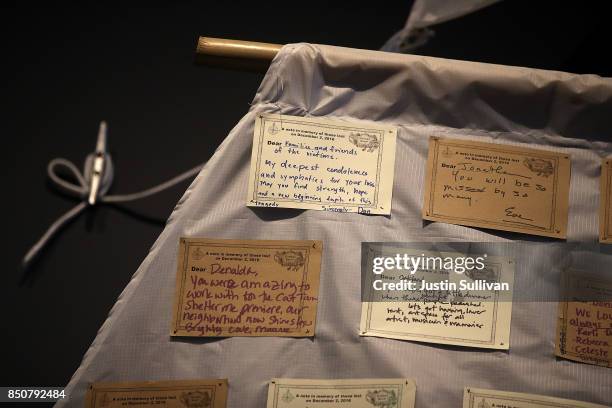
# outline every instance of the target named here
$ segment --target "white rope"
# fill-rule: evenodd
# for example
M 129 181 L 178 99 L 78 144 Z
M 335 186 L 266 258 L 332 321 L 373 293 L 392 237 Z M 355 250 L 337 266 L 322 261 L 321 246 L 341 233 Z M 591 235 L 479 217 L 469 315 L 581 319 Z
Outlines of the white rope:
M 89 154 L 85 162 L 83 172 L 80 172 L 76 165 L 68 160 L 61 158 L 56 158 L 50 161 L 47 170 L 48 175 L 54 185 L 67 194 L 82 200 L 81 202 L 56 220 L 30 249 L 26 254 L 21 265 L 26 267 L 30 264 L 60 229 L 77 216 L 88 206 L 87 198 L 89 194 L 92 164 L 96 154 Z M 153 195 L 165 190 L 197 174 L 202 169 L 203 163 L 167 181 L 142 191 L 130 194 L 118 195 L 106 195 L 112 184 L 114 176 L 114 171 L 111 157 L 107 153 L 105 157 L 104 170 L 98 196 L 98 202 L 107 203 L 115 203 L 133 201 Z M 59 168 L 65 169 L 76 179 L 76 183 L 67 180 L 56 173 Z

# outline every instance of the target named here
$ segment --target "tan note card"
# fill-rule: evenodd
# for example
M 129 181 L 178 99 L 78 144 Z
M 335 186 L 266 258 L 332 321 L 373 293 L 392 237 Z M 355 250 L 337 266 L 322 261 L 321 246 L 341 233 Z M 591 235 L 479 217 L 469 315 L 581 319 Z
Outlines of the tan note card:
M 562 288 L 566 293 L 564 299 L 559 302 L 558 314 L 557 335 L 555 350 L 556 355 L 563 358 L 584 363 L 608 367 L 612 367 L 612 281 L 605 281 L 596 277 L 574 272 L 566 272 L 563 277 Z
M 337 212 L 355 212 L 367 214 L 390 214 L 393 180 L 397 129 L 391 126 L 375 125 L 321 118 L 311 118 L 274 114 L 260 114 L 256 119 L 248 187 L 247 206 L 260 207 L 277 207 L 309 209 Z
M 601 170 L 600 193 L 600 211 L 599 215 L 600 225 L 600 242 L 608 244 L 612 243 L 612 201 L 611 197 L 612 191 L 612 159 L 605 159 L 602 163 Z
M 213 379 L 211 380 L 158 381 L 112 383 L 95 383 L 89 386 L 86 396 L 86 408 L 121 408 L 134 406 L 141 407 L 161 407 L 174 408 L 195 407 L 226 408 L 228 389 L 227 379 Z
M 424 219 L 448 223 L 524 233 L 559 238 L 566 238 L 570 176 L 570 159 L 567 154 L 500 144 L 483 143 L 465 140 L 431 137 L 426 174 L 424 203 L 422 213 Z
M 532 394 L 482 389 L 471 388 L 464 389 L 463 408 L 490 408 L 488 407 L 518 408 L 606 408 L 606 406 L 597 404 L 566 399 Z
M 257 336 L 314 337 L 317 308 L 322 245 L 321 241 L 305 240 L 286 241 L 274 240 L 239 240 L 180 238 L 175 297 L 171 336 L 214 337 Z
M 414 407 L 416 391 L 416 383 L 410 379 L 352 379 L 334 380 L 312 379 L 273 379 L 270 383 L 268 393 L 267 408 L 309 408 L 313 407 L 354 408 L 390 407 L 397 408 L 410 408 Z

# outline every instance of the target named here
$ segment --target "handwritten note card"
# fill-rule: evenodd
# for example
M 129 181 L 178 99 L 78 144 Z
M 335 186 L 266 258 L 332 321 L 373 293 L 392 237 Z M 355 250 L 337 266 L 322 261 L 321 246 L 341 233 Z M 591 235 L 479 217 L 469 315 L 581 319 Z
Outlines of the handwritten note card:
M 601 168 L 600 199 L 600 212 L 599 216 L 600 222 L 600 242 L 608 244 L 612 243 L 612 163 L 612 159 L 607 159 L 603 161 Z
M 566 238 L 570 173 L 570 159 L 568 155 L 549 151 L 524 148 L 514 146 L 432 137 L 430 141 L 426 179 L 424 203 L 422 213 L 424 219 L 449 223 L 518 232 L 560 238 Z
M 463 408 L 483 408 L 487 407 L 526 408 L 607 408 L 602 405 L 584 402 L 552 397 L 531 394 L 472 388 L 466 388 L 464 391 Z
M 372 278 L 392 282 L 400 282 L 396 277 L 414 282 L 417 290 L 369 292 L 368 301 L 362 302 L 360 332 L 361 336 L 371 336 L 423 342 L 495 349 L 509 349 L 509 344 L 514 272 L 514 263 L 510 258 L 489 256 L 486 262 L 486 268 L 480 271 L 475 270 L 461 274 L 431 267 L 427 269 L 420 267 L 412 276 L 402 271 L 387 270 L 384 274 Z M 469 289 L 469 285 L 476 285 L 484 281 L 490 284 L 504 282 L 508 284 L 509 290 L 503 292 L 493 289 L 479 288 L 475 290 Z M 434 253 L 415 249 L 411 252 L 405 248 L 395 252 L 417 257 L 422 254 L 426 257 L 434 256 Z M 465 254 L 449 252 L 435 254 L 446 257 L 465 257 Z M 435 281 L 439 286 L 434 289 L 427 288 L 421 289 L 424 280 L 431 284 Z M 372 281 L 366 283 L 367 287 L 372 288 Z M 392 247 L 387 247 L 388 251 L 393 251 Z M 370 266 L 372 261 L 365 261 Z
M 318 118 L 308 118 L 282 115 L 259 115 L 256 120 L 248 188 L 247 205 L 257 207 L 278 207 L 312 209 L 336 212 L 356 212 L 370 214 L 390 214 L 391 204 L 395 154 L 396 129 L 388 126 L 377 126 Z
M 94 383 L 88 389 L 86 397 L 86 408 L 120 408 L 136 406 L 145 408 L 150 407 L 180 408 L 189 407 L 198 407 L 221 408 L 226 407 L 228 388 L 226 379 L 213 380 L 163 381 L 112 383 Z
M 415 381 L 408 379 L 375 379 L 317 380 L 295 379 L 273 379 L 269 385 L 267 408 L 309 408 L 313 407 L 356 408 L 388 407 L 401 408 L 410 408 L 414 407 L 416 388 Z
M 565 292 L 578 293 L 575 297 L 570 294 L 566 295 L 564 301 L 559 302 L 557 336 L 555 354 L 560 357 L 589 364 L 612 367 L 612 281 L 604 281 L 595 277 L 588 277 L 578 273 L 566 272 L 563 277 L 562 288 Z
M 171 336 L 223 337 L 234 336 L 279 336 L 302 337 L 314 336 L 322 245 L 321 241 L 218 240 L 214 239 L 180 238 L 175 303 Z

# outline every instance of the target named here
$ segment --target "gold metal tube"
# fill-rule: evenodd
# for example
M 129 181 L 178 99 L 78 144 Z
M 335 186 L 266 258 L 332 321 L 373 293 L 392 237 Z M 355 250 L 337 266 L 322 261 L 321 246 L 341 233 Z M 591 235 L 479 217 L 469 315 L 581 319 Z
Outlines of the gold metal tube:
M 283 45 L 258 42 L 222 39 L 209 37 L 199 37 L 196 50 L 196 62 L 201 64 L 218 67 L 243 70 L 265 71 L 282 46 Z

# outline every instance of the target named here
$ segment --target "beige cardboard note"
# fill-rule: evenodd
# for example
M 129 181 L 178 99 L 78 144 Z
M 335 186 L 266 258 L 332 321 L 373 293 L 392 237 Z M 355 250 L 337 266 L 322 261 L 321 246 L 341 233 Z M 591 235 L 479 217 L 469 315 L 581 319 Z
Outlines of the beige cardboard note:
M 180 238 L 175 298 L 171 336 L 221 337 L 238 336 L 272 336 L 305 337 L 314 336 L 317 306 L 322 245 L 321 241 L 224 240 L 215 239 Z
M 396 128 L 388 126 L 365 124 L 321 118 L 308 118 L 283 115 L 262 115 L 256 119 L 248 187 L 247 206 L 260 207 L 277 207 L 311 209 L 335 212 L 356 212 L 368 214 L 390 214 L 395 156 Z
M 309 408 L 313 407 L 356 408 L 388 407 L 401 408 L 410 408 L 414 407 L 416 388 L 415 382 L 410 379 L 355 379 L 333 380 L 305 379 L 273 379 L 269 384 L 267 408 Z
M 423 342 L 493 349 L 509 349 L 510 328 L 512 309 L 512 296 L 514 277 L 514 263 L 510 258 L 489 256 L 486 260 L 484 269 L 471 271 L 460 274 L 444 270 L 432 265 L 428 267 L 422 266 L 413 274 L 399 270 L 400 279 L 414 282 L 414 287 L 395 290 L 374 291 L 374 287 L 382 287 L 382 283 L 374 281 L 401 283 L 397 278 L 397 271 L 388 270 L 381 275 L 367 274 L 368 278 L 365 283 L 370 291 L 367 297 L 368 301 L 362 302 L 360 332 L 361 336 L 371 336 Z M 450 252 L 431 252 L 415 249 L 398 249 L 395 253 L 417 257 L 422 256 L 429 258 L 437 257 L 466 258 L 465 254 Z M 483 282 L 496 286 L 491 288 L 478 287 Z M 385 250 L 392 254 L 395 250 L 388 245 Z M 366 264 L 372 265 L 371 258 Z
M 566 238 L 568 210 L 568 197 L 570 177 L 570 159 L 568 155 L 550 151 L 531 149 L 501 144 L 483 143 L 463 140 L 432 137 L 430 141 L 425 186 L 425 194 L 422 215 L 424 219 L 449 223 L 495 229 L 560 238 Z
M 195 407 L 221 408 L 226 407 L 228 388 L 227 379 L 218 379 L 216 380 L 157 381 L 114 383 L 93 383 L 88 389 L 86 397 L 86 408 L 94 408 L 155 407 L 176 408 Z
M 612 281 L 604 281 L 599 278 L 572 271 L 564 273 L 562 280 L 562 289 L 567 295 L 559 302 L 557 332 L 555 354 L 560 357 L 589 364 L 612 367 Z
M 472 388 L 466 388 L 464 391 L 463 408 L 490 408 L 488 407 L 518 408 L 606 408 L 606 406 L 602 405 L 572 400 L 531 394 Z
M 600 225 L 600 242 L 608 244 L 612 243 L 612 201 L 611 197 L 612 191 L 612 159 L 607 159 L 602 161 L 601 171 L 600 194 L 600 211 L 599 215 Z

